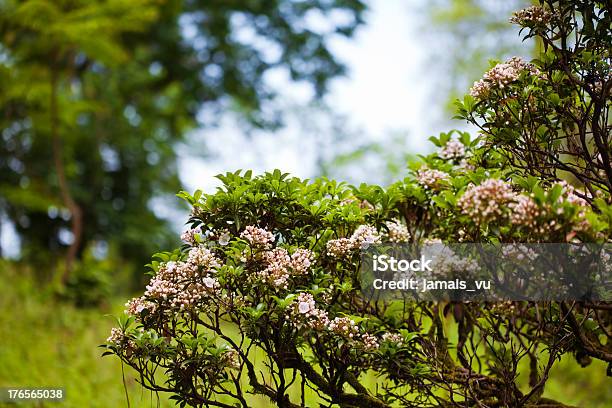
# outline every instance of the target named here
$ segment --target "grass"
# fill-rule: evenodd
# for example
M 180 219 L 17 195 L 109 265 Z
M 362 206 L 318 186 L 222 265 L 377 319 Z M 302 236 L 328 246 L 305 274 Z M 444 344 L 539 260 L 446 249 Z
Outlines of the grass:
M 79 309 L 67 303 L 57 301 L 50 289 L 36 283 L 29 268 L 15 268 L 0 261 L 0 387 L 66 387 L 66 398 L 63 403 L 31 404 L 20 404 L 19 407 L 46 407 L 79 408 L 83 407 L 100 408 L 127 406 L 120 361 L 113 357 L 101 357 L 102 349 L 96 347 L 103 342 L 115 322 L 109 315 L 121 315 L 127 296 L 120 293 L 109 299 L 106 307 L 98 309 Z M 606 367 L 604 363 L 595 361 L 587 368 L 578 367 L 572 356 L 566 356 L 553 369 L 543 395 L 575 406 L 588 407 L 610 407 L 612 400 L 612 380 L 605 375 Z M 175 405 L 164 396 L 160 394 L 159 404 L 156 396 L 144 391 L 133 379 L 133 371 L 126 366 L 125 377 L 131 407 L 170 407 Z M 262 397 L 253 397 L 249 402 L 255 407 L 266 407 L 270 404 Z M 365 385 L 374 389 L 376 377 L 368 375 L 364 380 Z M 299 402 L 297 395 L 291 395 Z
M 66 397 L 62 404 L 19 404 L 19 407 L 36 406 L 60 406 L 64 408 L 98 407 L 102 408 L 127 406 L 120 362 L 115 358 L 109 357 L 101 358 L 102 349 L 96 347 L 106 339 L 114 321 L 108 314 L 120 314 L 126 296 L 110 300 L 108 307 L 101 309 L 79 309 L 65 303 L 56 301 L 50 290 L 42 289 L 30 278 L 28 269 L 14 269 L 0 262 L 0 365 L 0 387 L 65 387 Z M 157 406 L 156 398 L 151 398 L 150 394 L 142 392 L 140 387 L 126 371 L 126 383 L 132 407 L 142 407 Z M 175 406 L 162 397 L 159 406 L 166 407 Z

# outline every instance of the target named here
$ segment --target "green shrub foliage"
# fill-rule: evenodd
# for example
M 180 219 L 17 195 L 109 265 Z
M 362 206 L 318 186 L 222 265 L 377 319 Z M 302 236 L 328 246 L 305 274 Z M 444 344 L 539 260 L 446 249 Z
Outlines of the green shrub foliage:
M 180 406 L 249 406 L 250 394 L 259 394 L 278 406 L 406 407 L 565 406 L 542 396 L 550 370 L 563 354 L 573 354 L 581 366 L 596 358 L 612 365 L 610 303 L 556 302 L 453 303 L 369 301 L 362 296 L 358 276 L 361 247 L 380 242 L 483 242 L 487 243 L 550 242 L 611 242 L 610 158 L 611 144 L 608 114 L 610 106 L 610 6 L 608 2 L 547 1 L 516 13 L 511 20 L 521 25 L 528 36 L 539 36 L 544 48 L 539 58 L 529 63 L 517 58 L 493 66 L 459 105 L 459 115 L 482 128 L 477 138 L 455 130 L 430 139 L 439 149 L 411 165 L 407 177 L 386 188 L 369 185 L 351 186 L 328 179 L 301 180 L 277 171 L 257 176 L 241 171 L 220 176 L 223 185 L 213 194 L 178 194 L 193 207 L 181 249 L 155 254 L 150 265 L 152 278 L 143 295 L 128 302 L 126 312 L 104 346 L 138 373 L 137 380 L 149 390 L 171 393 Z M 519 382 L 518 371 L 528 372 L 528 380 Z

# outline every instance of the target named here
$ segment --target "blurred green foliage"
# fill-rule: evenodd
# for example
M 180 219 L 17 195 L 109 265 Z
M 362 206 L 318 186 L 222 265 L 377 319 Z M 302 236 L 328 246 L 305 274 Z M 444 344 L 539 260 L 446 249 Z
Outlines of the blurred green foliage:
M 125 392 L 121 380 L 121 364 L 109 359 L 100 359 L 97 345 L 115 321 L 104 314 L 119 313 L 123 305 L 116 301 L 102 309 L 79 309 L 72 305 L 54 300 L 53 292 L 39 282 L 32 268 L 12 265 L 0 260 L 0 271 L 5 279 L 0 281 L 0 290 L 3 294 L 0 299 L 0 386 L 14 386 L 65 387 L 67 399 L 60 406 L 68 408 L 84 407 L 101 408 L 126 406 Z M 151 406 L 151 399 L 149 393 L 143 393 L 133 379 L 125 378 L 132 406 Z M 38 403 L 22 403 L 20 407 L 42 406 Z M 165 403 L 162 395 L 162 407 L 173 406 Z
M 23 245 L 22 257 L 43 266 L 67 251 L 71 266 L 93 242 L 117 246 L 120 258 L 142 265 L 152 250 L 172 244 L 171 229 L 152 208 L 152 201 L 179 188 L 175 149 L 193 127 L 213 124 L 222 111 L 232 110 L 250 126 L 274 129 L 283 119 L 274 103 L 274 91 L 265 79 L 272 71 L 287 70 L 292 80 L 309 83 L 318 97 L 325 93 L 329 79 L 344 72 L 344 66 L 328 51 L 327 40 L 334 35 L 351 36 L 360 22 L 365 5 L 360 0 L 258 1 L 104 0 L 39 0 L 19 1 L 13 0 L 0 3 L 0 188 L 0 216 L 5 215 L 15 224 Z
M 443 83 L 437 83 L 432 95 L 438 103 L 446 104 L 446 112 L 454 112 L 453 101 L 464 94 L 465 90 L 475 81 L 488 66 L 491 59 L 502 59 L 515 55 L 529 56 L 536 49 L 531 45 L 522 43 L 515 29 L 507 21 L 512 12 L 530 4 L 531 0 L 432 0 L 425 3 L 423 7 L 429 31 L 436 37 L 432 39 L 441 46 L 431 49 L 428 66 L 439 71 L 441 76 L 449 79 Z

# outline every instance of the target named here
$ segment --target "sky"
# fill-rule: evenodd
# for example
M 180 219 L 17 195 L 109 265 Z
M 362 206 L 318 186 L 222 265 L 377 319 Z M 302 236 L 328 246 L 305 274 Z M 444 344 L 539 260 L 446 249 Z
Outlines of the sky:
M 334 105 L 348 113 L 358 123 L 363 126 L 366 133 L 378 137 L 390 130 L 409 130 L 411 134 L 417 135 L 427 131 L 427 124 L 421 120 L 425 111 L 427 88 L 433 78 L 427 78 L 427 73 L 423 72 L 427 54 L 427 45 L 423 43 L 423 37 L 419 35 L 419 18 L 414 6 L 409 6 L 410 2 L 398 0 L 380 0 L 372 2 L 371 11 L 367 18 L 366 26 L 351 40 L 337 41 L 333 48 L 339 58 L 347 62 L 351 70 L 350 77 L 335 81 L 328 99 Z

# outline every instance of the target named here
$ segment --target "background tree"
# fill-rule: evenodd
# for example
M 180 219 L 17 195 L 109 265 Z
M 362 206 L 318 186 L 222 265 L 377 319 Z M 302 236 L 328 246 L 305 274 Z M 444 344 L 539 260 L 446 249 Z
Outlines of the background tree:
M 421 6 L 421 13 L 426 16 L 424 20 L 429 28 L 429 40 L 440 44 L 431 54 L 427 62 L 428 69 L 435 69 L 440 76 L 449 79 L 436 85 L 431 92 L 437 103 L 446 104 L 445 114 L 454 111 L 453 101 L 464 94 L 464 90 L 476 80 L 492 59 L 501 59 L 516 55 L 529 56 L 536 47 L 529 51 L 521 42 L 512 26 L 508 24 L 508 17 L 512 11 L 525 7 L 534 2 L 527 0 L 433 0 Z
M 96 242 L 118 248 L 120 257 L 140 263 L 153 247 L 171 243 L 168 225 L 153 211 L 151 200 L 175 189 L 178 182 L 175 147 L 194 126 L 214 124 L 216 116 L 225 110 L 235 110 L 247 125 L 271 128 L 282 124 L 280 110 L 273 105 L 274 93 L 264 77 L 273 70 L 287 70 L 292 80 L 310 83 L 316 96 L 324 95 L 329 79 L 344 72 L 344 68 L 329 52 L 326 41 L 333 35 L 351 36 L 360 23 L 364 5 L 361 1 L 251 2 L 167 1 L 30 1 L 3 2 L 0 14 L 1 63 L 0 76 L 3 143 L 0 152 L 1 211 L 15 224 L 29 259 L 66 252 L 67 270 L 84 248 Z M 327 31 L 310 29 L 310 20 L 329 22 Z

